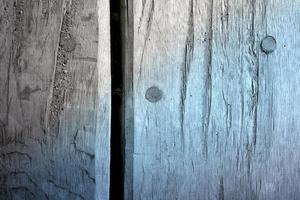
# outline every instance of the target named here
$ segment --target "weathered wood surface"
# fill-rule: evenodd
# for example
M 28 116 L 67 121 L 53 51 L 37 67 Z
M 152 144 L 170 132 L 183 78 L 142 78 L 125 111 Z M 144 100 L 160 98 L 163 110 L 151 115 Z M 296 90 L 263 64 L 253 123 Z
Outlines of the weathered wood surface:
M 300 164 L 300 112 L 298 104 L 300 97 L 300 72 L 299 68 L 300 48 L 300 0 L 168 0 L 164 1 L 152 0 L 124 1 L 127 30 L 125 39 L 134 41 L 125 43 L 127 49 L 133 50 L 133 55 L 127 54 L 125 65 L 125 78 L 133 82 L 125 84 L 125 100 L 129 99 L 129 103 L 125 104 L 125 134 L 126 140 L 125 187 L 126 199 L 283 199 L 300 199 L 300 178 L 299 174 Z M 273 53 L 267 54 L 262 51 L 260 45 L 263 38 L 272 35 L 277 40 L 277 48 Z M 147 90 L 155 85 L 159 90 Z M 132 17 L 133 24 L 129 23 Z
M 0 5 L 1 24 L 0 31 L 0 127 L 0 199 L 108 199 L 109 149 L 110 107 L 110 92 L 109 39 L 109 22 L 108 1 L 100 1 L 97 10 L 97 0 L 1 0 Z M 96 53 L 99 45 L 101 53 Z
M 97 112 L 96 131 L 95 158 L 95 177 L 96 185 L 95 200 L 109 200 L 110 178 L 110 160 L 111 128 L 111 69 L 110 32 L 110 8 L 109 1 L 105 0 L 97 0 L 98 4 L 98 20 L 99 24 L 98 45 L 98 58 L 97 69 L 98 73 L 97 82 L 97 90 L 95 94 L 99 95 L 96 108 L 93 112 Z

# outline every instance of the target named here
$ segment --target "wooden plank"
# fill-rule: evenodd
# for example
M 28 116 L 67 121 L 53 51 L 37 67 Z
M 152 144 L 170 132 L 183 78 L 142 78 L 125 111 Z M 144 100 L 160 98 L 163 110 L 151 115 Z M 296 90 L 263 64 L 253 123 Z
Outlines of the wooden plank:
M 133 132 L 134 136 L 133 171 L 133 192 L 131 196 L 136 199 L 199 199 L 203 193 L 199 180 L 195 173 L 204 173 L 203 171 L 197 170 L 203 159 L 202 150 L 203 129 L 201 121 L 205 120 L 207 78 L 210 64 L 209 58 L 210 52 L 210 30 L 212 5 L 210 1 L 159 1 L 133 1 L 134 18 L 133 77 L 133 102 L 134 123 Z M 153 86 L 159 88 L 149 90 Z M 161 92 L 161 100 L 156 102 L 159 98 Z
M 134 31 L 133 48 L 133 63 L 132 75 L 129 61 L 125 66 L 125 80 L 133 81 L 125 86 L 128 95 L 132 94 L 132 106 L 125 107 L 125 127 L 131 127 L 125 134 L 127 147 L 126 166 L 125 188 L 128 192 L 125 199 L 300 199 L 298 171 L 299 167 L 299 111 L 296 104 L 300 91 L 297 87 L 300 75 L 298 67 L 299 47 L 299 1 L 259 0 L 254 1 L 242 0 L 199 1 L 195 0 L 173 1 L 137 0 L 132 3 L 133 11 L 127 9 L 127 16 L 133 16 L 133 25 L 129 23 L 127 29 Z M 261 42 L 269 34 L 277 40 L 277 48 L 273 53 L 267 54 L 261 50 Z
M 97 0 L 74 0 L 56 1 L 19 0 L 15 2 L 6 0 L 1 2 L 1 21 L 2 25 L 0 38 L 1 44 L 1 60 L 0 87 L 1 93 L 0 102 L 1 140 L 0 199 L 96 199 L 108 199 L 108 176 L 109 158 L 110 97 L 109 44 L 105 41 L 109 41 L 108 34 L 102 29 L 109 30 L 107 2 L 103 2 L 97 7 Z M 98 24 L 98 16 L 100 12 L 103 18 Z
M 97 65 L 98 75 L 97 90 L 96 94 L 98 94 L 97 110 L 96 133 L 96 147 L 95 151 L 96 155 L 96 163 L 95 169 L 96 183 L 96 187 L 95 200 L 109 200 L 110 176 L 110 150 L 111 110 L 111 66 L 110 35 L 110 12 L 109 1 L 97 0 L 98 14 L 99 31 L 98 40 L 98 61 Z
M 267 54 L 263 53 L 259 54 L 260 69 L 259 78 L 260 84 L 259 91 L 258 124 L 257 150 L 256 162 L 253 165 L 253 175 L 256 179 L 256 181 L 261 180 L 261 190 L 257 192 L 260 199 L 300 199 L 300 188 L 299 184 L 300 180 L 299 174 L 300 152 L 299 134 L 300 126 L 300 109 L 297 103 L 300 98 L 300 79 L 299 61 L 300 55 L 300 39 L 299 35 L 300 27 L 300 1 L 290 1 L 286 0 L 282 1 L 277 0 L 267 1 L 268 2 L 260 1 L 260 7 L 264 12 L 261 38 L 270 35 L 276 39 L 277 47 L 273 53 Z

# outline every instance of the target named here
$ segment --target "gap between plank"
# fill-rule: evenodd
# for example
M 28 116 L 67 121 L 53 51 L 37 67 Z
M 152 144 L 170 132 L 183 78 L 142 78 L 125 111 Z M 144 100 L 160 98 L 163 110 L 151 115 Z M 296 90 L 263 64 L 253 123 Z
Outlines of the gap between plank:
M 123 97 L 122 92 L 123 84 L 122 61 L 122 53 L 121 22 L 120 18 L 121 6 L 121 0 L 110 0 L 110 12 L 111 34 L 111 61 L 112 83 L 112 109 L 111 132 L 111 155 L 110 178 L 110 199 L 124 199 L 124 174 L 124 168 L 123 164 L 124 158 L 124 153 L 122 130 L 122 99 Z

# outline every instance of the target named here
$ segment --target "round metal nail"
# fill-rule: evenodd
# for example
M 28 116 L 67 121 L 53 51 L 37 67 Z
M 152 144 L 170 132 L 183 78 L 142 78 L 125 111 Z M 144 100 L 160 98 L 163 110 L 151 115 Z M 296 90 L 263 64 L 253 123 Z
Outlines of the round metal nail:
M 162 92 L 158 87 L 154 86 L 151 87 L 147 89 L 145 97 L 149 102 L 154 103 L 155 103 L 161 100 L 162 96 Z
M 276 39 L 272 36 L 267 36 L 262 40 L 261 45 L 261 49 L 264 53 L 269 54 L 273 52 L 276 48 L 277 44 Z

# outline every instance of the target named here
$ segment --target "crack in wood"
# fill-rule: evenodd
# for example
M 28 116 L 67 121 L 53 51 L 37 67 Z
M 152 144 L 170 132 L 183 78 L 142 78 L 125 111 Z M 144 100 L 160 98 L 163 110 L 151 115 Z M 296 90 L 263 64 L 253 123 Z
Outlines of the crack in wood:
M 182 70 L 181 68 L 181 73 L 180 104 L 180 128 L 181 139 L 183 150 L 184 152 L 185 147 L 184 124 L 185 108 L 185 104 L 187 93 L 187 87 L 191 64 L 193 60 L 194 48 L 194 0 L 190 0 L 189 5 L 189 9 L 188 30 L 185 45 L 184 62 Z
M 142 69 L 143 65 L 145 51 L 147 47 L 148 39 L 149 41 L 152 25 L 154 15 L 155 7 L 155 1 L 153 0 L 151 0 L 150 9 L 148 13 L 148 17 L 146 23 L 146 29 L 144 43 L 142 52 L 141 57 L 140 66 L 139 75 L 141 76 Z
M 72 143 L 74 146 L 75 151 L 79 153 L 81 153 L 87 156 L 92 160 L 96 159 L 95 158 L 95 155 L 90 153 L 78 148 L 77 143 L 77 141 L 76 143 L 78 137 L 79 131 L 80 130 L 77 130 L 73 138 L 73 142 Z
M 208 35 L 209 36 L 208 41 L 207 57 L 208 60 L 206 68 L 205 92 L 204 95 L 204 104 L 203 111 L 205 115 L 202 124 L 202 129 L 204 138 L 203 139 L 203 144 L 202 150 L 205 160 L 207 160 L 208 156 L 208 136 L 210 121 L 211 114 L 212 94 L 212 66 L 213 46 L 213 28 L 214 0 L 212 0 L 209 5 L 210 7 L 210 11 L 208 27 L 209 32 Z

